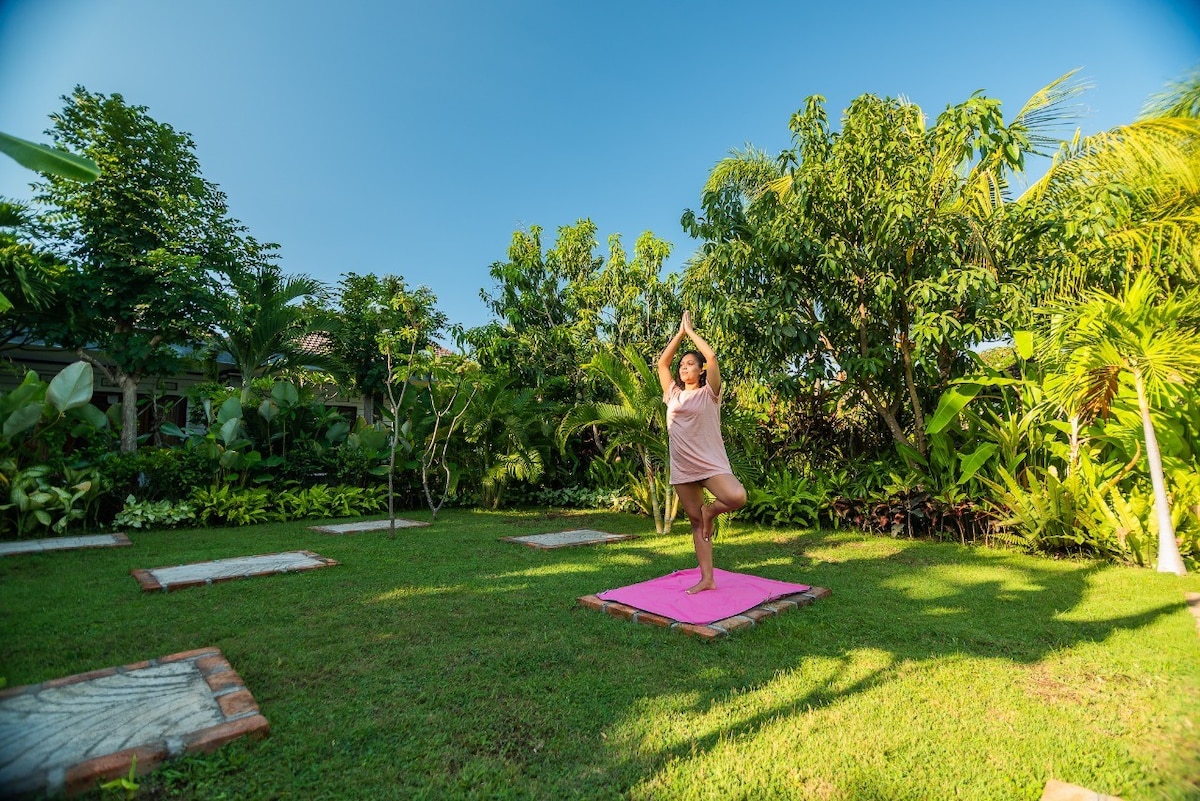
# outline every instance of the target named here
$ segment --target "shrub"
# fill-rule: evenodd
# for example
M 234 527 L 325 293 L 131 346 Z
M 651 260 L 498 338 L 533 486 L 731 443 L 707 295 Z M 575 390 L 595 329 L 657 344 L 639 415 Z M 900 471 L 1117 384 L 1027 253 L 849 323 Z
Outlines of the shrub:
M 746 505 L 744 514 L 751 520 L 776 525 L 818 525 L 821 513 L 829 506 L 829 497 L 826 491 L 815 482 L 807 477 L 780 467 L 771 471 L 764 478 L 761 486 L 748 488 Z
M 272 520 L 281 521 L 357 516 L 385 510 L 387 505 L 386 486 L 368 487 L 315 485 L 307 488 L 296 488 L 272 493 L 264 489 L 240 489 L 228 484 L 214 489 L 201 489 L 193 493 L 192 499 L 197 509 L 197 516 L 202 524 L 216 523 L 237 526 L 265 522 Z
M 151 529 L 172 528 L 184 523 L 191 525 L 196 518 L 196 513 L 193 505 L 187 502 L 174 502 L 166 500 L 137 500 L 132 494 L 126 498 L 124 508 L 115 517 L 114 526 L 118 528 Z

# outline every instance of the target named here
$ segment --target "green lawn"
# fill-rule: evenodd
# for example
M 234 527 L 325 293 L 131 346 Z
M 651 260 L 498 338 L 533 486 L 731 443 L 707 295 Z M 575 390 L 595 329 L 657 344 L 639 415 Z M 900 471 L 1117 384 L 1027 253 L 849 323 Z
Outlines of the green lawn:
M 130 534 L 135 546 L 0 558 L 0 675 L 14 686 L 207 646 L 219 647 L 245 681 L 273 728 L 269 739 L 229 744 L 214 755 L 173 761 L 142 781 L 145 798 L 522 798 L 1037 799 L 1050 777 L 1131 800 L 1200 798 L 1200 638 L 1182 592 L 1200 590 L 1200 576 L 1178 577 L 1096 563 L 1043 560 L 1007 552 L 832 532 L 769 529 L 735 523 L 716 541 L 718 567 L 832 588 L 832 596 L 712 643 L 576 607 L 576 597 L 693 566 L 689 535 L 654 536 L 645 518 L 613 514 L 483 513 L 451 510 L 430 527 L 338 537 L 308 531 L 304 523 Z M 296 549 L 309 549 L 343 563 L 333 568 L 157 593 L 143 593 L 129 569 Z M 497 540 L 502 537 L 583 527 L 638 534 L 638 539 L 615 544 L 544 551 Z

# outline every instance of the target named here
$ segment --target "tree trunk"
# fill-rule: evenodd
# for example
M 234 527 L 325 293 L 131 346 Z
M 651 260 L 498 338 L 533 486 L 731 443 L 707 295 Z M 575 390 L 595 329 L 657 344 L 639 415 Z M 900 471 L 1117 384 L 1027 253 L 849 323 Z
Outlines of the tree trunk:
M 137 388 L 138 382 L 137 377 L 118 372 L 119 385 L 122 393 L 122 427 L 120 439 L 120 452 L 125 453 L 132 453 L 137 451 Z
M 651 502 L 653 516 L 657 535 L 665 533 L 664 522 L 665 514 L 660 513 L 655 476 L 649 456 L 644 448 L 639 448 L 648 486 L 648 492 Z
M 1168 572 L 1185 576 L 1186 571 L 1180 554 L 1171 519 L 1160 452 L 1152 422 L 1141 371 L 1135 370 L 1134 375 L 1152 484 L 1153 488 L 1158 526 L 1158 544 L 1157 567 L 1158 572 Z
M 374 421 L 374 396 L 369 392 L 363 393 L 363 417 L 367 425 L 373 425 Z
M 915 447 L 922 456 L 927 456 L 928 450 L 924 429 L 925 421 L 916 385 L 911 351 L 912 347 L 905 332 L 900 338 L 900 347 L 904 369 L 904 378 L 913 411 L 913 423 Z
M 1069 476 L 1075 471 L 1079 463 L 1080 451 L 1080 422 L 1078 414 L 1072 414 L 1070 418 L 1071 431 L 1070 434 L 1070 442 L 1069 461 L 1066 475 Z
M 891 407 L 883 403 L 876 394 L 869 387 L 863 386 L 863 390 L 869 402 L 884 421 L 892 435 L 895 442 L 912 446 Z

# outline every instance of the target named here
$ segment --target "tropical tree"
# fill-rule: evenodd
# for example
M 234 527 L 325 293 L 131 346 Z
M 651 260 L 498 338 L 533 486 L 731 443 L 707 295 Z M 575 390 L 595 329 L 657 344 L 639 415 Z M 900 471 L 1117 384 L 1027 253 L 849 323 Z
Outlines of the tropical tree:
M 36 244 L 36 230 L 39 223 L 28 207 L 23 204 L 0 199 L 0 316 L 0 344 L 7 344 L 26 332 L 32 324 L 31 318 L 45 313 L 53 306 L 58 283 L 66 267 L 51 254 Z
M 121 95 L 104 96 L 77 86 L 47 133 L 58 147 L 85 155 L 97 164 L 102 172 L 96 181 L 87 184 L 48 173 L 36 186 L 35 200 L 54 209 L 51 241 L 58 254 L 73 265 L 61 280 L 62 313 L 38 326 L 38 333 L 47 341 L 75 351 L 120 387 L 122 398 L 121 450 L 134 451 L 137 441 L 137 389 L 142 379 L 175 374 L 182 365 L 181 347 L 202 343 L 216 318 L 221 272 L 230 267 L 242 228 L 228 217 L 224 194 L 202 176 L 191 137 L 151 118 L 146 108 L 127 104 Z
M 446 315 L 436 309 L 436 296 L 424 285 L 410 291 L 402 277 L 394 275 L 361 275 L 351 272 L 342 276 L 335 307 L 328 316 L 331 353 L 343 363 L 347 384 L 363 397 L 365 421 L 373 424 L 375 403 L 386 395 L 389 372 L 384 360 L 380 359 L 379 338 L 385 331 L 392 332 L 392 353 L 406 353 L 435 346 L 434 339 L 447 327 Z M 419 338 L 412 342 L 394 339 L 407 329 Z
M 1185 573 L 1173 526 L 1160 449 L 1153 422 L 1152 409 L 1166 404 L 1200 381 L 1200 294 L 1193 289 L 1189 294 L 1163 290 L 1159 279 L 1148 270 L 1138 274 L 1119 297 L 1098 289 L 1086 291 L 1079 303 L 1064 302 L 1046 308 L 1052 316 L 1045 348 L 1040 356 L 1064 372 L 1065 380 L 1056 385 L 1066 407 L 1081 409 L 1087 417 L 1107 416 L 1125 375 L 1131 378 L 1141 419 L 1145 451 L 1154 493 L 1159 538 L 1158 571 Z
M 601 304 L 597 278 L 603 259 L 596 254 L 595 224 L 585 219 L 572 226 L 560 227 L 554 248 L 543 250 L 540 226 L 533 226 L 527 231 L 514 231 L 507 262 L 494 262 L 490 271 L 497 285 L 493 295 L 485 291 L 480 294 L 496 318 L 489 324 L 466 333 L 475 358 L 488 373 L 504 372 L 516 376 L 520 387 L 538 387 L 544 397 L 561 402 L 576 402 L 582 389 L 577 368 L 594 352 L 599 311 Z
M 1051 140 L 1040 132 L 1058 120 L 1057 110 L 1079 90 L 1064 76 L 1034 96 L 1009 123 L 1003 119 L 998 101 L 978 94 L 942 112 L 931 127 L 919 107 L 904 100 L 864 95 L 854 100 L 842 117 L 841 131 L 831 130 L 821 96 L 812 96 L 790 122 L 794 145 L 774 160 L 754 149 L 736 154 L 715 167 L 702 192 L 702 215 L 685 211 L 683 226 L 705 242 L 685 274 L 685 295 L 717 325 L 713 345 L 734 356 L 730 364 L 768 377 L 782 372 L 840 384 L 846 396 L 863 399 L 884 422 L 896 443 L 926 455 L 925 407 L 942 387 L 969 368 L 966 353 L 973 345 L 1001 336 L 1021 298 L 1007 271 L 1010 237 L 1003 212 L 1011 176 L 1023 169 L 1027 154 L 1042 152 Z
M 620 350 L 630 345 L 649 356 L 662 348 L 665 333 L 682 314 L 682 300 L 679 295 L 680 277 L 675 272 L 662 276 L 664 265 L 671 252 L 671 244 L 645 231 L 636 241 L 632 261 L 626 254 L 619 235 L 614 234 L 609 241 L 610 254 L 598 277 L 601 307 L 597 339 L 608 349 Z
M 388 470 L 388 492 L 389 538 L 395 537 L 395 483 L 397 453 L 402 451 L 413 467 L 423 467 L 423 477 L 429 475 L 424 457 L 415 460 L 418 444 L 415 428 L 416 404 L 411 396 L 422 382 L 428 383 L 430 372 L 437 355 L 432 347 L 421 345 L 431 341 L 445 317 L 435 309 L 436 297 L 426 290 L 411 294 L 398 285 L 393 295 L 388 299 L 387 308 L 391 313 L 387 319 L 396 325 L 384 328 L 376 336 L 377 347 L 386 369 L 384 386 L 390 430 Z M 453 471 L 447 473 L 445 493 L 452 491 Z M 427 498 L 431 498 L 427 481 L 423 481 Z M 433 511 L 435 519 L 440 503 Z
M 643 352 L 629 345 L 620 353 L 601 350 L 584 366 L 585 370 L 612 386 L 618 400 L 614 402 L 586 402 L 578 404 L 568 411 L 558 429 L 559 447 L 565 447 L 570 436 L 588 427 L 596 426 L 608 434 L 603 456 L 608 460 L 621 450 L 632 454 L 637 466 L 631 479 L 642 485 L 637 495 L 647 501 L 658 534 L 668 532 L 676 515 L 678 503 L 669 482 L 668 470 L 669 466 L 666 427 L 666 409 L 657 375 L 651 368 Z
M 512 376 L 489 376 L 483 381 L 463 425 L 464 438 L 471 447 L 482 491 L 482 503 L 493 510 L 499 507 L 504 488 L 511 481 L 534 482 L 544 474 L 546 460 L 545 455 L 553 438 L 552 407 L 540 399 L 536 388 L 516 388 Z
M 229 354 L 241 375 L 241 404 L 249 403 L 251 386 L 256 379 L 293 369 L 307 367 L 335 370 L 341 365 L 325 347 L 315 347 L 305 339 L 314 334 L 325 335 L 329 326 L 297 302 L 321 296 L 326 288 L 318 281 L 306 275 L 284 275 L 277 266 L 266 260 L 269 249 L 249 239 L 246 246 L 255 264 L 248 272 L 231 275 L 231 291 L 221 299 L 218 331 L 207 346 L 211 357 Z
M 1060 150 L 1048 171 L 1018 200 L 1032 222 L 1024 237 L 1034 245 L 1028 259 L 1033 297 L 1059 299 L 1097 287 L 1116 295 L 1141 269 L 1151 269 L 1172 285 L 1195 285 L 1200 278 L 1200 70 L 1151 99 L 1137 121 L 1086 138 L 1078 137 Z

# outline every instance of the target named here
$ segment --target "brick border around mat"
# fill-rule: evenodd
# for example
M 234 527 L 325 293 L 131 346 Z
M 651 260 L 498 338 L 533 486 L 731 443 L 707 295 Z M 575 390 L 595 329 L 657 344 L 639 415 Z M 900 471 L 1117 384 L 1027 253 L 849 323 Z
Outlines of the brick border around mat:
M 206 647 L 122 666 L 91 671 L 34 685 L 26 685 L 0 690 L 0 699 L 74 684 L 169 663 L 193 661 L 197 670 L 205 680 L 224 718 L 223 722 L 178 738 L 170 738 L 101 756 L 73 765 L 58 777 L 47 775 L 45 785 L 46 791 L 53 796 L 62 793 L 73 796 L 95 789 L 98 782 L 127 776 L 135 755 L 137 759 L 136 775 L 144 775 L 169 758 L 195 753 L 211 753 L 224 744 L 239 737 L 250 736 L 260 739 L 269 735 L 269 724 L 240 676 L 216 647 Z
M 578 603 L 588 608 L 605 612 L 615 617 L 632 620 L 639 623 L 675 630 L 710 641 L 727 635 L 733 631 L 754 626 L 763 619 L 810 604 L 833 594 L 829 588 L 811 587 L 803 592 L 785 596 L 763 603 L 744 612 L 706 625 L 685 623 L 639 609 L 619 602 L 602 600 L 595 594 L 578 597 Z
M 638 535 L 620 534 L 614 534 L 607 532 L 600 532 L 605 534 L 606 538 L 598 538 L 586 541 L 564 543 L 557 545 L 546 545 L 539 543 L 526 541 L 524 538 L 544 535 L 521 535 L 500 537 L 499 540 L 512 542 L 541 550 L 548 550 L 573 547 L 579 547 L 611 543 L 635 539 Z M 574 529 L 556 532 L 547 532 L 547 534 L 567 534 L 586 529 Z
M 265 570 L 242 574 L 174 583 L 164 588 L 151 571 L 171 567 L 180 567 L 184 565 L 169 566 L 148 569 L 140 568 L 129 571 L 136 578 L 144 591 L 162 591 L 166 592 L 196 586 L 208 585 L 216 583 L 258 576 L 293 573 L 339 565 L 337 560 L 321 556 L 311 551 L 304 550 L 263 554 L 257 554 L 252 556 L 276 556 L 284 554 L 298 553 L 319 561 L 320 564 L 308 565 L 278 570 Z M 209 560 L 205 562 L 189 563 L 189 566 L 219 562 L 223 560 Z

